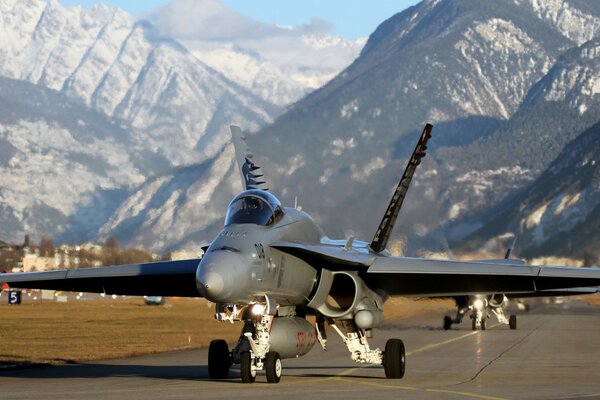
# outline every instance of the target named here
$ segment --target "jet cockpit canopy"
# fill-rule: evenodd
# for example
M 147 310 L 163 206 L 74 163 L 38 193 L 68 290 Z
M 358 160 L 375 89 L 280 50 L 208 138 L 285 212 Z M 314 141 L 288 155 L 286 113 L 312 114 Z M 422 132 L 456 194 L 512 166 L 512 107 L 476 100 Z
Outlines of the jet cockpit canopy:
M 273 195 L 266 191 L 258 189 L 251 189 L 243 192 L 236 196 L 230 203 L 227 210 L 225 221 L 225 226 L 236 224 L 254 224 L 262 226 L 272 226 L 282 219 L 284 214 L 280 201 Z

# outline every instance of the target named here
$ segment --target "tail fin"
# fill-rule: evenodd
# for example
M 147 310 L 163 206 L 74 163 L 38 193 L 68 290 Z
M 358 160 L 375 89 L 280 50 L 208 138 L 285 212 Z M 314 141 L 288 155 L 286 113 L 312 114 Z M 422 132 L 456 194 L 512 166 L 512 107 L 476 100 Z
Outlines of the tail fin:
M 420 160 L 426 155 L 427 142 L 431 136 L 431 132 L 433 127 L 431 124 L 426 124 L 414 151 L 407 165 L 403 175 L 396 189 L 380 224 L 370 245 L 371 250 L 375 252 L 380 252 L 385 249 L 406 194 L 416 168 L 420 164 Z
M 253 156 L 246 142 L 246 138 L 240 127 L 231 124 L 230 129 L 232 136 L 236 154 L 236 160 L 239 166 L 244 190 L 255 189 L 268 190 L 267 184 L 263 176 L 261 168 L 252 161 Z

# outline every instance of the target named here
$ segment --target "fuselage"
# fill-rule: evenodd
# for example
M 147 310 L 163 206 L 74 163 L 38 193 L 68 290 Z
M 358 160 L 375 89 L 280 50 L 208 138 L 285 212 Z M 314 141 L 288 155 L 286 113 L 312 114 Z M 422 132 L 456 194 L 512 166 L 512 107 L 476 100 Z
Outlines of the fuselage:
M 196 278 L 198 289 L 204 297 L 215 303 L 246 304 L 263 299 L 266 293 L 281 305 L 295 305 L 304 303 L 315 286 L 318 271 L 309 264 L 298 258 L 271 248 L 271 243 L 282 242 L 319 243 L 324 236 L 321 230 L 308 214 L 292 208 L 281 208 L 278 201 L 272 194 L 250 190 L 239 195 L 231 202 L 223 229 L 213 241 L 204 255 L 198 268 Z M 261 205 L 270 209 L 259 211 L 258 207 L 249 210 L 238 203 L 257 200 L 258 196 L 267 200 Z M 277 216 L 273 219 L 265 214 L 271 213 Z

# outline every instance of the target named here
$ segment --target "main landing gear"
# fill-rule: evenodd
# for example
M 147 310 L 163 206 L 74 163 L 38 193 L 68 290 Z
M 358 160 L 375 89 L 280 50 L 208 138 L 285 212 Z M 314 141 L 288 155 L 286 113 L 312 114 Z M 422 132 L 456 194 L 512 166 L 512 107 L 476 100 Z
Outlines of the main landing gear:
M 486 330 L 486 321 L 490 318 L 488 310 L 495 315 L 499 323 L 508 325 L 511 330 L 517 329 L 517 316 L 513 314 L 507 318 L 502 307 L 474 307 L 473 305 L 470 317 L 471 319 L 472 330 Z M 457 324 L 461 322 L 464 315 L 470 308 L 459 308 L 455 320 L 448 316 L 445 316 L 443 320 L 443 329 L 446 330 L 450 329 L 453 324 Z
M 324 326 L 325 318 L 321 315 L 317 315 L 316 328 L 303 318 L 295 316 L 295 311 L 289 309 L 286 315 L 281 315 L 283 308 L 279 308 L 277 316 L 265 314 L 253 314 L 246 311 L 241 319 L 234 311 L 233 317 L 226 315 L 220 320 L 245 320 L 237 345 L 230 351 L 225 340 L 213 340 L 209 346 L 208 365 L 210 379 L 228 379 L 231 365 L 239 364 L 242 383 L 255 383 L 258 371 L 265 371 L 267 383 L 278 383 L 282 376 L 282 358 L 291 358 L 301 356 L 307 353 L 317 341 L 327 351 L 327 338 Z M 386 378 L 399 379 L 403 377 L 405 372 L 405 348 L 401 339 L 388 339 L 384 350 L 370 348 L 368 341 L 372 330 L 358 328 L 353 320 L 342 320 L 335 323 L 332 318 L 327 318 L 327 322 L 340 336 L 350 352 L 351 359 L 357 363 L 379 365 L 383 366 Z
M 384 367 L 386 378 L 391 379 L 400 379 L 404 377 L 406 360 L 405 357 L 405 348 L 403 342 L 399 339 L 390 339 L 386 342 L 385 351 L 381 351 L 379 348 L 371 349 L 368 343 L 368 337 L 372 331 L 357 328 L 355 323 L 351 320 L 340 321 L 345 331 L 345 335 L 331 320 L 330 326 L 339 334 L 351 354 L 351 359 L 357 363 L 381 365 Z

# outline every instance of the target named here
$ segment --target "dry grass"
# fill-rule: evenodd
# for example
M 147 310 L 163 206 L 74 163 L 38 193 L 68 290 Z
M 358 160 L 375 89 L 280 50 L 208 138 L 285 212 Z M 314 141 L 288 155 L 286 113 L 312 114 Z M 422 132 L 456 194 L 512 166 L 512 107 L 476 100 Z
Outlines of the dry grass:
M 600 294 L 595 294 L 591 295 L 581 296 L 580 298 L 585 301 L 589 304 L 593 306 L 600 306 Z
M 415 316 L 425 314 L 442 309 L 443 310 L 455 310 L 455 303 L 453 299 L 426 299 L 399 297 L 392 297 L 385 303 L 383 308 L 386 322 Z
M 56 363 L 124 357 L 187 348 L 207 347 L 213 338 L 223 338 L 230 342 L 237 340 L 242 325 L 214 321 L 213 316 L 213 306 L 203 299 L 168 299 L 167 306 L 145 306 L 141 298 L 74 301 L 59 303 L 50 301 L 38 302 L 26 302 L 19 306 L 12 306 L 0 302 L 0 362 L 6 361 L 17 362 L 23 361 Z M 385 305 L 386 321 L 393 320 L 444 307 L 453 307 L 452 301 L 431 300 L 426 301 L 403 298 L 392 298 Z
M 240 326 L 213 320 L 213 309 L 204 299 L 169 299 L 166 306 L 145 306 L 141 297 L 132 299 L 71 301 L 67 303 L 46 302 L 27 302 L 19 306 L 0 304 L 0 361 L 16 361 L 49 362 L 80 361 L 130 356 L 186 348 L 207 346 L 212 338 L 224 338 L 229 341 L 237 339 Z

